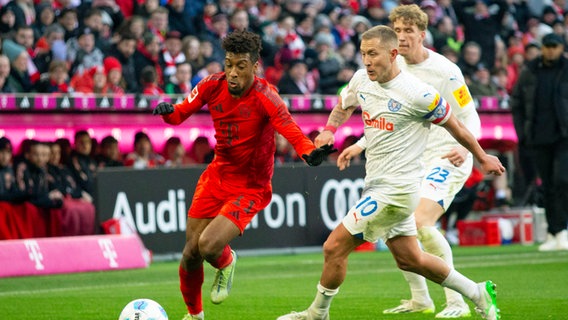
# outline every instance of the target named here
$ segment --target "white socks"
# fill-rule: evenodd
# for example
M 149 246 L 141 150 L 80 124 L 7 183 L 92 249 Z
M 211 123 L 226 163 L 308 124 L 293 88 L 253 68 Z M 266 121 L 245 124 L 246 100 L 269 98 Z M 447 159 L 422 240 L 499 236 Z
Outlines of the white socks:
M 476 305 L 480 305 L 479 304 L 481 297 L 477 284 L 471 280 L 467 278 L 452 268 L 447 278 L 440 284 L 443 286 L 452 289 L 458 292 L 472 300 Z
M 450 268 L 454 270 L 453 257 L 450 245 L 440 231 L 435 227 L 423 227 L 418 230 L 418 237 L 425 251 L 431 254 L 439 257 L 447 263 Z M 448 288 L 444 288 L 447 302 L 461 302 L 465 303 L 462 296 L 458 293 Z
M 401 271 L 404 277 L 408 283 L 410 287 L 411 293 L 411 299 L 422 305 L 431 305 L 432 301 L 429 295 L 428 289 L 426 281 L 426 278 L 422 276 L 412 272 L 406 271 Z
M 317 292 L 314 300 L 309 309 L 321 316 L 325 315 L 328 311 L 330 307 L 331 302 L 333 298 L 338 292 L 340 288 L 334 289 L 328 289 L 324 287 L 318 282 L 317 288 Z

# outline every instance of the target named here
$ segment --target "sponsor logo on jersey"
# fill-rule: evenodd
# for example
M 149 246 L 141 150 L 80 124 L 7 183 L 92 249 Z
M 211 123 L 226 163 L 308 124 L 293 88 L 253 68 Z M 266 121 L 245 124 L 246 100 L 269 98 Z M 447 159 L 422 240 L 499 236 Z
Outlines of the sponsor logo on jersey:
M 371 117 L 368 112 L 363 112 L 363 118 L 365 125 L 381 130 L 390 131 L 394 131 L 394 123 L 390 122 L 388 122 L 386 118 L 380 117 L 377 119 L 371 119 Z
M 462 108 L 466 105 L 472 101 L 472 97 L 470 93 L 465 84 L 453 92 L 454 97 L 458 103 L 461 109 Z
M 397 112 L 401 109 L 402 105 L 402 104 L 395 100 L 394 99 L 390 99 L 388 102 L 388 109 L 392 112 Z

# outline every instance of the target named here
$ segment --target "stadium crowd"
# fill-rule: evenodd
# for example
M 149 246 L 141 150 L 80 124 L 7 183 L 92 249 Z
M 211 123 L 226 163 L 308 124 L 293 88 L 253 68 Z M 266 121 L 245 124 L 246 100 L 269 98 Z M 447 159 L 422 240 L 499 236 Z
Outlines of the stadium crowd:
M 397 0 L 240 0 L 93 0 L 89 1 L 69 0 L 0 0 L 0 93 L 74 93 L 159 95 L 164 94 L 188 94 L 196 83 L 208 75 L 223 70 L 224 60 L 221 39 L 232 30 L 247 29 L 262 35 L 262 46 L 260 75 L 279 88 L 280 94 L 303 95 L 317 94 L 335 95 L 362 65 L 358 51 L 361 33 L 378 24 L 388 24 L 389 11 L 399 5 L 416 3 L 429 15 L 430 21 L 425 46 L 457 63 L 467 80 L 472 95 L 497 97 L 501 108 L 507 110 L 510 95 L 523 65 L 540 54 L 541 40 L 544 35 L 554 32 L 564 43 L 568 35 L 568 12 L 565 0 Z M 199 137 L 187 151 L 176 136 L 168 140 L 162 152 L 156 152 L 148 136 L 143 131 L 136 134 L 132 153 L 120 154 L 117 140 L 110 135 L 100 141 L 90 138 L 88 131 L 77 131 L 74 141 L 23 141 L 16 154 L 7 136 L 0 141 L 0 205 L 4 206 L 6 201 L 18 204 L 26 200 L 27 210 L 40 210 L 36 214 L 44 217 L 44 226 L 30 234 L 1 229 L 4 223 L 0 220 L 0 239 L 42 236 L 90 234 L 96 232 L 92 194 L 93 181 L 97 171 L 106 166 L 129 166 L 135 168 L 183 165 L 209 162 L 213 152 L 206 137 Z M 287 153 L 289 148 L 284 143 L 278 147 L 276 162 L 299 161 L 297 155 Z M 31 227 L 33 220 L 20 222 Z

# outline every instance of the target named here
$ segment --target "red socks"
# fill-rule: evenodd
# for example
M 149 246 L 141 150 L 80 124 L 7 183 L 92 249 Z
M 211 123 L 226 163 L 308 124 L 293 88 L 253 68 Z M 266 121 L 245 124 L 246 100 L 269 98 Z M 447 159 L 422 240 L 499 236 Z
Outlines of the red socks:
M 233 257 L 231 253 L 231 249 L 229 245 L 226 245 L 223 250 L 222 254 L 221 255 L 215 262 L 211 263 L 212 266 L 217 269 L 222 269 L 226 267 L 233 262 Z
M 202 299 L 202 285 L 204 281 L 204 275 L 203 264 L 201 267 L 195 270 L 185 271 L 181 266 L 179 267 L 180 289 L 185 303 L 190 314 L 195 315 L 199 313 L 203 310 Z

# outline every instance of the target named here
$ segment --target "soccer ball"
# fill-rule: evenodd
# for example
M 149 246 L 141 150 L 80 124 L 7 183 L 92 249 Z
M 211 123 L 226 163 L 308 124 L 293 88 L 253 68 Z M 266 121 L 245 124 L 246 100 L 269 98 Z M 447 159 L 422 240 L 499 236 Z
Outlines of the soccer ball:
M 168 318 L 166 312 L 162 306 L 155 301 L 150 299 L 142 298 L 141 299 L 137 299 L 130 302 L 125 306 L 120 315 L 118 320 L 167 320 Z

